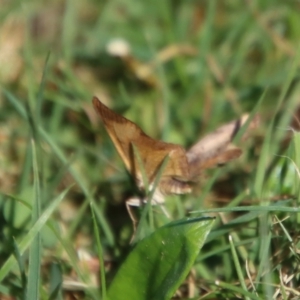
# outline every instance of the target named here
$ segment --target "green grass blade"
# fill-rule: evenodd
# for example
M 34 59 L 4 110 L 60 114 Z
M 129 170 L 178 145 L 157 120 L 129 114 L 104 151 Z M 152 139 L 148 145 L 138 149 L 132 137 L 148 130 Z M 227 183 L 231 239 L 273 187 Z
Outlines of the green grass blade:
M 232 257 L 233 255 L 233 260 L 238 276 L 242 289 L 246 292 L 248 292 L 245 281 L 244 280 L 244 275 L 242 271 L 242 270 L 238 257 L 232 238 L 232 236 L 229 236 L 229 241 L 231 249 Z M 250 298 L 246 296 L 245 298 L 246 300 L 250 300 Z
M 298 213 L 300 212 L 300 208 L 298 207 L 292 207 L 282 206 L 279 202 L 278 205 L 274 204 L 275 205 L 261 206 L 251 206 L 231 207 L 217 208 L 211 209 L 207 209 L 199 210 L 191 212 L 193 214 L 205 213 L 226 212 L 236 212 L 240 211 L 257 212 L 285 212 Z
M 264 141 L 261 151 L 257 168 L 257 170 L 254 183 L 254 190 L 257 198 L 261 199 L 263 196 L 263 188 L 265 180 L 267 166 L 268 166 L 270 158 L 271 140 L 273 129 L 273 120 L 268 127 L 268 128 Z
M 141 172 L 143 184 L 145 189 L 147 195 L 149 192 L 149 183 L 148 176 L 147 176 L 143 161 L 139 152 L 136 146 L 132 143 L 132 145 L 134 156 L 137 160 L 138 166 Z
M 41 248 L 41 239 L 40 232 L 37 232 L 31 243 L 29 251 L 29 259 L 28 282 L 26 295 L 26 299 L 30 300 L 31 299 L 39 299 L 40 277 L 40 273 L 41 253 L 42 249 Z M 34 183 L 34 187 L 35 193 L 34 202 L 32 206 L 32 224 L 34 225 L 39 219 L 41 211 L 41 205 L 40 201 L 41 201 L 40 189 L 39 176 L 36 151 L 34 142 L 32 139 L 32 149 L 33 165 Z
M 94 209 L 94 204 L 90 202 L 90 206 L 92 214 L 94 229 L 94 233 L 97 245 L 98 259 L 99 257 L 100 267 L 100 273 L 101 283 L 100 283 L 102 294 L 102 299 L 105 300 L 106 300 L 106 284 L 105 271 L 105 267 L 102 247 L 100 237 L 100 233 L 96 220 Z
M 21 104 L 18 98 L 14 96 L 14 95 L 4 88 L 2 89 L 4 94 L 8 100 L 15 109 L 21 116 L 23 118 L 26 120 L 28 119 L 28 116 L 25 107 L 24 109 L 24 105 Z
M 236 285 L 225 283 L 226 282 L 217 281 L 216 283 L 218 287 L 221 287 L 226 290 L 234 292 L 234 294 L 237 293 L 243 296 L 244 298 L 247 297 L 250 299 L 255 300 L 262 300 L 267 299 L 264 297 L 262 298 L 255 295 L 249 292 L 248 292 L 241 288 L 234 286 Z
M 250 123 L 253 119 L 259 112 L 261 108 L 262 104 L 266 97 L 268 90 L 267 88 L 262 94 L 254 108 L 249 115 L 249 116 L 247 120 L 243 126 L 241 127 L 236 135 L 233 140 L 233 144 L 235 141 L 239 141 L 246 131 Z
M 63 280 L 62 276 L 62 272 L 59 264 L 55 262 L 54 261 L 51 265 L 50 273 L 50 277 L 49 296 L 50 294 L 49 300 L 61 300 L 63 299 L 61 293 L 61 288 Z
M 260 217 L 259 228 L 259 238 L 260 242 L 259 257 L 259 263 L 258 270 L 256 276 L 255 282 L 263 281 L 264 293 L 268 300 L 273 294 L 273 287 L 271 286 L 272 280 L 270 276 L 271 264 L 269 257 L 270 257 L 272 234 L 270 230 L 271 222 L 269 215 L 267 214 Z
M 17 261 L 21 276 L 21 281 L 22 287 L 24 291 L 26 290 L 26 286 L 27 280 L 26 276 L 24 263 L 22 259 L 22 257 L 17 244 L 15 240 L 16 239 L 13 239 L 14 249 L 14 253 L 16 260 Z

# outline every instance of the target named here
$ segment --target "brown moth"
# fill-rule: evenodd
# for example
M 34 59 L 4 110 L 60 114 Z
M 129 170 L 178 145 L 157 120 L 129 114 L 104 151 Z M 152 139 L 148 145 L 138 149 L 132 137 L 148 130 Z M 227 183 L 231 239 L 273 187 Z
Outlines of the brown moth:
M 171 194 L 183 194 L 190 193 L 192 189 L 192 184 L 196 181 L 203 170 L 209 168 L 220 165 L 237 158 L 241 155 L 242 151 L 230 143 L 240 128 L 248 119 L 248 115 L 241 116 L 241 119 L 234 121 L 222 126 L 214 132 L 206 136 L 199 141 L 187 151 L 179 145 L 165 142 L 153 139 L 144 133 L 135 123 L 116 113 L 107 107 L 95 96 L 93 99 L 93 106 L 101 118 L 110 137 L 129 172 L 133 175 L 139 187 L 143 190 L 144 186 L 141 173 L 137 159 L 134 154 L 133 145 L 137 149 L 142 161 L 149 184 L 149 188 L 151 188 L 160 167 L 166 156 L 170 156 L 164 168 L 152 200 L 155 203 L 164 203 L 164 195 Z M 256 127 L 257 118 L 251 122 L 249 127 Z

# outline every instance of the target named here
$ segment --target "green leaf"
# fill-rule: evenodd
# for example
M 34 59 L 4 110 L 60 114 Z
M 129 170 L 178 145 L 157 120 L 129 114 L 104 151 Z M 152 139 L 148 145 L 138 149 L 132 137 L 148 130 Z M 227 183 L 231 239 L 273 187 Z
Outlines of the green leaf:
M 108 299 L 112 300 L 125 299 L 137 300 L 150 299 L 170 299 L 186 277 L 192 266 L 214 222 L 213 218 L 204 217 L 196 218 L 186 219 L 170 223 L 158 229 L 152 234 L 139 242 L 129 255 L 119 270 L 112 283 L 108 291 Z

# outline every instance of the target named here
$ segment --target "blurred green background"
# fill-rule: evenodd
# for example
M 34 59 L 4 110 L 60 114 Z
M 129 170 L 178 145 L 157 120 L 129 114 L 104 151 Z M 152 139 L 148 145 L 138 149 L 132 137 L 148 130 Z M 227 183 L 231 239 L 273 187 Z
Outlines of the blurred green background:
M 132 224 L 125 207 L 125 200 L 139 193 L 93 109 L 91 99 L 95 95 L 109 107 L 136 123 L 151 137 L 189 147 L 202 136 L 226 122 L 256 109 L 261 117 L 261 125 L 248 140 L 239 145 L 245 151 L 241 158 L 225 167 L 205 174 L 199 188 L 192 195 L 168 197 L 167 204 L 173 219 L 185 216 L 190 211 L 203 208 L 244 205 L 259 205 L 281 200 L 292 199 L 287 205 L 297 205 L 299 189 L 294 164 L 289 160 L 277 155 L 287 155 L 298 164 L 297 139 L 290 145 L 292 135 L 288 128 L 299 129 L 299 110 L 300 98 L 299 71 L 300 1 L 200 1 L 160 0 L 146 1 L 123 0 L 99 1 L 94 0 L 12 1 L 0 0 L 0 192 L 0 225 L 1 229 L 0 266 L 14 250 L 14 239 L 19 242 L 31 228 L 31 211 L 24 203 L 32 204 L 36 194 L 32 166 L 33 162 L 31 138 L 35 140 L 40 186 L 40 202 L 42 212 L 59 193 L 72 184 L 70 191 L 51 217 L 52 224 L 68 242 L 68 248 L 46 227 L 42 232 L 42 272 L 43 284 L 47 284 L 49 268 L 54 261 L 60 263 L 65 280 L 79 281 L 73 265 L 87 262 L 92 284 L 98 284 L 99 261 L 95 258 L 96 248 L 89 202 L 93 198 L 103 247 L 105 268 L 109 282 L 130 248 L 129 243 L 132 233 Z M 192 271 L 193 292 L 186 281 L 177 295 L 177 299 L 192 297 L 233 297 L 233 291 L 227 286 L 217 286 L 216 279 L 233 286 L 239 281 L 231 261 L 227 237 L 229 232 L 239 233 L 236 241 L 241 247 L 240 258 L 242 266 L 248 261 L 250 271 L 244 273 L 247 284 L 255 279 L 266 283 L 255 287 L 261 297 L 274 296 L 277 300 L 299 295 L 299 268 L 296 263 L 299 254 L 288 247 L 297 245 L 299 221 L 296 214 L 291 214 L 285 231 L 282 226 L 273 227 L 274 215 L 252 217 L 245 226 L 221 227 L 240 214 L 232 213 L 221 217 L 207 246 Z M 0 286 L 0 294 L 20 295 L 23 290 L 18 269 L 13 268 Z M 77 253 L 83 251 L 86 258 L 70 258 L 66 247 Z M 270 262 L 268 267 L 261 266 L 263 251 Z M 263 234 L 270 235 L 268 245 L 262 245 Z M 162 225 L 167 221 L 159 216 L 154 225 Z M 83 291 L 77 292 L 71 291 L 79 297 L 85 297 Z M 26 266 L 28 251 L 22 257 Z M 282 282 L 283 274 L 291 280 Z M 282 211 L 279 218 L 287 216 Z M 282 290 L 276 294 L 281 283 Z

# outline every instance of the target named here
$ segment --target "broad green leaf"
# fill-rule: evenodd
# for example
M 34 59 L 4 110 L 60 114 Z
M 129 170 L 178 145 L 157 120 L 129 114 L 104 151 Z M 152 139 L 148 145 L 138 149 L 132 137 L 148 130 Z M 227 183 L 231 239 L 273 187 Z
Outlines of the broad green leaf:
M 186 219 L 170 223 L 158 229 L 152 234 L 139 242 L 129 255 L 119 270 L 112 283 L 108 291 L 108 300 L 129 299 L 134 300 L 153 299 L 157 300 L 162 299 L 170 299 L 186 277 L 192 266 L 214 222 L 213 218 L 202 217 L 204 218 L 196 218 Z

